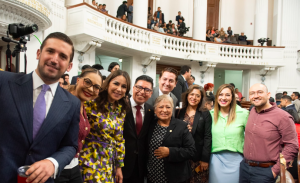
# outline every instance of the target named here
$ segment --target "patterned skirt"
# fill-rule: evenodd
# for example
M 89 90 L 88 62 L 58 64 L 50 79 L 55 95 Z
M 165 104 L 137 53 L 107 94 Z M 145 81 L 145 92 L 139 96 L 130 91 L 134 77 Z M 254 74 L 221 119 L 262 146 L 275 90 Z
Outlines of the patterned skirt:
M 192 175 L 189 181 L 189 183 L 208 183 L 209 173 L 209 169 L 203 171 L 198 173 L 195 170 L 195 168 L 199 166 L 200 164 L 201 163 L 197 162 L 190 161 L 191 165 L 192 173 Z

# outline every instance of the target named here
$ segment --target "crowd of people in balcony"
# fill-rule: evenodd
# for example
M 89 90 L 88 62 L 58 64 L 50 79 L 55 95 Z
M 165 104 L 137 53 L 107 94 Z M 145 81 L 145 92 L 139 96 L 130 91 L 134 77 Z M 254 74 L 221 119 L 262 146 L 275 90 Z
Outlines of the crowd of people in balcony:
M 225 32 L 223 26 L 220 31 L 214 27 L 211 28 L 213 29 L 208 29 L 206 32 L 206 41 L 211 41 L 217 43 L 225 43 L 240 44 L 249 45 L 250 43 L 251 42 L 247 40 L 247 36 L 243 33 L 245 32 L 241 32 L 241 35 L 237 34 L 233 34 L 231 27 L 228 27 L 227 33 Z
M 108 11 L 106 9 L 106 4 L 97 4 L 99 3 L 95 1 L 97 0 L 92 0 L 92 6 L 96 8 L 98 10 L 104 13 L 108 14 Z

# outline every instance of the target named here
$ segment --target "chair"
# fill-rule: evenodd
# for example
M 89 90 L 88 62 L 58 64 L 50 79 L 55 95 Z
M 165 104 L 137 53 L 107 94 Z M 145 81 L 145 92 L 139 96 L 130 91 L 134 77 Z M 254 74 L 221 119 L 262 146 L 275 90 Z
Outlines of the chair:
M 238 44 L 237 39 L 236 37 L 230 37 L 230 42 L 231 40 L 232 44 Z
M 247 42 L 245 41 L 239 41 L 239 44 L 242 45 L 247 45 Z
M 250 109 L 251 103 L 250 101 L 241 101 L 241 107 L 247 109 L 248 111 L 249 107 Z

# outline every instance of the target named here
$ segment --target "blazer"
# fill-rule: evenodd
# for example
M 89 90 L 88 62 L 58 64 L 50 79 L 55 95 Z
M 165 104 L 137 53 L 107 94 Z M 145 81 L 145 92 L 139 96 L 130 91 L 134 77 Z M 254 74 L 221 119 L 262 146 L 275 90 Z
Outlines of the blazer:
M 194 162 L 198 161 L 209 162 L 210 160 L 212 141 L 212 136 L 211 132 L 212 122 L 212 118 L 209 111 L 202 111 L 196 110 L 196 111 L 193 123 L 192 132 L 191 132 L 193 137 L 195 141 L 195 146 L 197 151 L 192 159 Z M 183 120 L 186 113 L 186 108 L 182 108 L 179 113 L 179 116 L 176 118 Z
M 295 104 L 291 104 L 293 105 L 290 105 L 281 109 L 285 110 L 290 109 L 291 109 L 296 111 L 297 113 L 296 107 L 295 109 Z
M 33 141 L 33 86 L 32 73 L 25 75 L 7 72 L 0 72 L 0 147 L 0 167 L 2 167 L 0 171 L 1 183 L 8 183 L 17 182 L 17 169 L 24 165 L 30 165 L 38 161 L 51 157 L 55 159 L 59 165 L 57 177 L 67 164 L 74 158 L 78 145 L 79 122 L 80 108 L 80 100 L 67 91 L 58 86 L 50 108 L 46 117 L 35 139 Z M 49 178 L 46 183 L 54 183 L 53 179 Z
M 164 12 L 163 14 L 161 10 L 160 13 L 159 20 L 162 20 L 163 25 L 165 23 L 164 16 Z M 157 12 L 159 11 L 157 11 L 155 12 L 153 17 L 157 17 Z M 158 22 L 159 22 L 159 21 L 158 20 Z
M 71 85 L 76 85 L 77 79 L 79 76 L 73 76 L 71 81 Z
M 122 17 L 125 13 L 126 12 L 130 13 L 128 10 L 128 9 L 127 5 L 123 4 L 119 6 L 117 12 L 117 17 L 120 16 Z
M 152 94 L 151 98 L 149 98 L 147 102 L 145 103 L 147 103 L 153 107 L 154 107 L 155 101 L 158 96 L 159 98 L 159 87 L 155 87 L 153 90 L 153 94 Z M 170 95 L 173 100 L 174 107 L 172 116 L 175 117 L 176 103 L 178 103 L 177 100 L 176 96 L 172 93 L 170 93 Z
M 172 92 L 176 97 L 178 99 L 177 104 L 177 106 L 179 106 L 179 102 L 181 102 L 181 97 L 182 93 L 183 93 L 189 88 L 186 85 L 186 83 L 182 75 L 180 75 L 179 74 L 178 79 L 176 86 L 173 90 Z
M 123 136 L 125 140 L 125 152 L 124 167 L 122 168 L 122 172 L 125 179 L 130 178 L 133 173 L 137 174 L 137 172 L 133 172 L 136 161 L 138 161 L 138 165 L 139 175 L 144 177 L 145 175 L 146 177 L 146 171 L 147 153 L 148 155 L 147 148 L 148 144 L 147 143 L 148 134 L 150 123 L 152 123 L 154 118 L 154 111 L 152 106 L 146 103 L 145 102 L 144 108 L 145 114 L 143 124 L 141 131 L 139 135 L 137 135 L 136 130 L 136 126 L 132 110 L 129 110 L 126 114 L 125 120 L 124 123 L 124 127 Z
M 186 180 L 191 177 L 191 171 L 192 173 L 191 167 L 189 161 L 193 157 L 196 152 L 194 140 L 192 136 L 187 127 L 186 123 L 181 120 L 172 117 L 170 123 L 169 127 L 167 128 L 167 132 L 163 140 L 162 146 L 169 148 L 169 156 L 164 159 L 164 163 L 165 173 L 168 181 L 174 183 L 187 181 Z M 153 123 L 151 123 L 148 136 L 148 144 L 150 144 L 155 125 L 158 123 L 156 118 Z

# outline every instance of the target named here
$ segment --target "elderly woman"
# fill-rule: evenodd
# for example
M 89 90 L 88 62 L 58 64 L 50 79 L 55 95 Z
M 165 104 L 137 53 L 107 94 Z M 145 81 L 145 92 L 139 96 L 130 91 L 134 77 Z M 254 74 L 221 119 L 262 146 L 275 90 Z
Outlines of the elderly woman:
M 173 100 L 170 96 L 166 95 L 160 95 L 156 100 L 154 105 L 155 113 L 157 117 L 153 123 L 151 123 L 149 130 L 148 139 L 149 149 L 148 162 L 147 166 L 148 172 L 147 179 L 148 177 L 148 183 L 163 183 L 168 182 L 177 183 L 186 182 L 191 175 L 191 167 L 188 161 L 194 157 L 196 151 L 193 137 L 192 136 L 187 127 L 187 124 L 181 120 L 172 118 L 172 113 L 174 105 Z
M 192 176 L 190 179 L 189 183 L 206 183 L 208 180 L 208 163 L 210 159 L 211 151 L 212 139 L 211 130 L 212 122 L 212 118 L 208 110 L 202 110 L 201 106 L 203 106 L 204 101 L 205 97 L 205 93 L 203 89 L 201 89 L 199 85 L 191 85 L 186 92 L 182 95 L 182 99 L 183 107 L 179 113 L 178 118 L 186 122 L 192 130 L 191 131 L 193 137 L 195 141 L 195 146 L 197 151 L 195 155 L 191 160 Z

